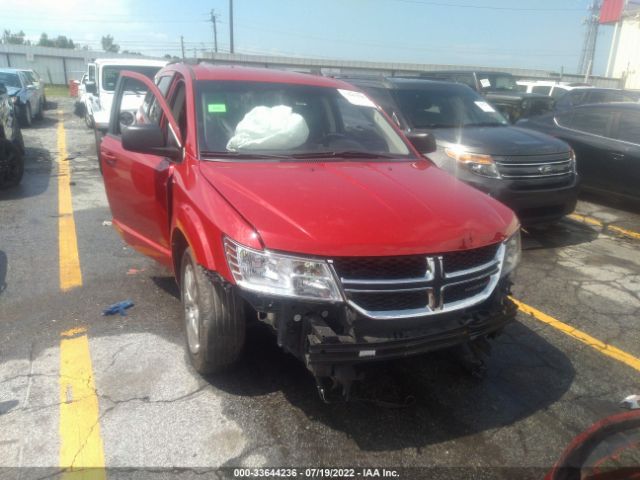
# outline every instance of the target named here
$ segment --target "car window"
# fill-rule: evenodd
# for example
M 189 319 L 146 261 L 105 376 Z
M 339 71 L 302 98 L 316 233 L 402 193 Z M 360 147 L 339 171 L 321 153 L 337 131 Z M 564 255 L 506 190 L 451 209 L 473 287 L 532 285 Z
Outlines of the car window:
M 152 92 L 148 92 L 141 108 L 142 113 L 138 115 L 137 122 L 142 123 L 150 122 L 159 124 L 162 116 L 162 110 L 160 106 Z M 166 97 L 173 78 L 173 75 L 166 75 L 157 79 L 157 86 L 163 96 Z
M 554 87 L 551 93 L 551 95 L 554 99 L 558 99 L 565 95 L 567 92 L 568 91 L 564 89 L 561 87 L 557 86 L 555 87 Z
M 387 154 L 394 157 L 413 158 L 408 146 L 367 96 L 359 92 L 317 86 L 260 82 L 198 81 L 197 86 L 197 97 L 198 139 L 200 150 L 205 154 L 258 152 L 293 157 L 297 155 L 310 155 L 358 151 L 365 154 Z
M 458 83 L 461 83 L 466 85 L 470 87 L 475 90 L 476 88 L 475 78 L 473 74 L 462 74 L 454 76 L 454 80 Z
M 385 111 L 385 113 L 391 117 L 399 128 L 404 129 L 409 127 L 403 123 L 402 117 L 388 89 L 375 87 L 363 87 L 363 89 L 372 99 L 375 102 Z
M 101 82 L 102 82 L 101 89 L 108 91 L 114 91 L 118 79 L 121 71 L 125 70 L 140 73 L 152 79 L 160 69 L 160 67 L 147 67 L 132 65 L 111 65 L 103 67 Z M 144 91 L 146 91 L 145 87 Z
M 145 84 L 135 79 L 126 77 L 122 79 L 122 93 L 118 99 L 115 108 L 117 121 L 111 130 L 111 133 L 118 135 L 121 133 L 122 128 L 133 125 L 136 121 L 136 115 L 144 99 L 139 96 L 148 90 Z
M 617 130 L 613 136 L 617 139 L 636 144 L 640 144 L 640 112 L 629 112 L 623 111 L 620 115 Z
M 532 91 L 532 93 L 535 93 L 545 95 L 549 95 L 551 91 L 552 86 L 533 86 Z
M 393 95 L 397 102 L 403 115 L 407 120 L 412 128 L 454 128 L 462 126 L 500 126 L 508 123 L 503 116 L 475 92 L 465 87 L 452 85 L 427 89 L 414 90 L 404 89 L 393 91 Z
M 556 104 L 558 108 L 569 108 L 584 103 L 584 100 L 587 94 L 587 90 L 574 90 L 569 92 L 558 100 Z
M 96 69 L 95 65 L 89 65 L 88 68 L 88 81 L 93 82 L 97 81 L 96 80 Z
M 19 76 L 15 73 L 5 72 L 0 72 L 0 83 L 4 83 L 5 87 L 12 88 L 21 88 L 21 84 Z
M 603 136 L 608 136 L 614 113 L 613 111 L 605 108 L 581 108 L 575 110 L 571 118 L 564 126 L 568 126 L 571 129 Z
M 187 133 L 186 101 L 186 88 L 183 80 L 178 80 L 172 94 L 170 101 L 170 106 L 173 116 L 177 122 L 180 129 L 181 138 L 185 140 Z
M 620 92 L 612 91 L 593 91 L 588 99 L 589 103 L 596 103 L 619 102 L 624 101 L 625 97 Z

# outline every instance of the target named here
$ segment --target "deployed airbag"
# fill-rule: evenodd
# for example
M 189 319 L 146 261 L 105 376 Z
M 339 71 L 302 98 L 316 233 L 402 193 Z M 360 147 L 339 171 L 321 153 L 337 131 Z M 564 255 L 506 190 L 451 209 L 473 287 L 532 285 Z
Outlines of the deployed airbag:
M 272 107 L 258 106 L 249 111 L 236 127 L 234 136 L 229 141 L 226 148 L 230 151 L 245 150 L 287 150 L 299 147 L 306 142 L 309 135 L 309 130 L 305 120 L 300 114 L 294 113 L 290 107 L 282 105 Z

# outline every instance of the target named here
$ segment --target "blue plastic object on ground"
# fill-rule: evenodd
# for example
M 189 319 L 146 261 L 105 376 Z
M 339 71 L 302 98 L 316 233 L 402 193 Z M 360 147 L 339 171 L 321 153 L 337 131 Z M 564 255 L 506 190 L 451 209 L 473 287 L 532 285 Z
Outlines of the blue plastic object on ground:
M 114 315 L 118 313 L 122 316 L 127 316 L 126 310 L 134 306 L 134 303 L 130 300 L 126 300 L 114 304 L 110 306 L 103 310 L 102 314 L 103 316 Z

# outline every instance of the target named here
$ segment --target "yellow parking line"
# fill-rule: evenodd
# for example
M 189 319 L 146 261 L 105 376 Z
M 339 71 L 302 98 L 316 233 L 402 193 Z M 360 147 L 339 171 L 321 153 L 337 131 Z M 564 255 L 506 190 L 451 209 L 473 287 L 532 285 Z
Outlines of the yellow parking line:
M 71 479 L 102 480 L 106 479 L 104 454 L 99 421 L 99 408 L 93 374 L 86 328 L 67 330 L 61 334 L 60 351 L 60 419 L 59 423 L 60 445 L 59 465 L 66 470 L 65 477 Z
M 80 267 L 75 224 L 73 212 L 70 184 L 71 178 L 69 164 L 67 160 L 66 141 L 62 111 L 58 111 L 58 126 L 57 135 L 58 155 L 57 159 L 58 169 L 58 208 L 59 220 L 58 224 L 59 250 L 59 274 L 60 290 L 65 291 L 82 286 L 82 277 Z
M 640 359 L 621 350 L 613 346 L 603 342 L 593 337 L 586 333 L 560 321 L 538 310 L 511 297 L 511 299 L 517 306 L 519 310 L 552 327 L 574 338 L 605 355 L 610 357 L 640 372 Z
M 579 222 L 598 227 L 603 228 L 603 232 L 611 232 L 617 235 L 622 236 L 628 237 L 633 239 L 640 240 L 640 232 L 635 231 L 626 229 L 615 225 L 606 225 L 601 221 L 597 219 L 583 215 L 575 213 L 568 215 L 569 218 Z

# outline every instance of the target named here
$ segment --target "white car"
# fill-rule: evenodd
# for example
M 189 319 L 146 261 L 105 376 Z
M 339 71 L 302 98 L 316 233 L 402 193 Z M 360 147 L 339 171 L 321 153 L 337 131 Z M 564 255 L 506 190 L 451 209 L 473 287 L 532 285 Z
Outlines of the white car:
M 81 98 L 84 104 L 85 121 L 90 128 L 94 128 L 99 132 L 107 131 L 116 84 L 122 69 L 141 73 L 148 77 L 153 78 L 158 71 L 168 63 L 162 60 L 132 59 L 97 59 L 94 63 L 89 63 L 86 77 L 81 85 Z M 127 93 L 127 98 L 123 100 L 123 106 L 126 111 L 131 113 L 132 120 L 145 97 L 146 91 Z
M 576 88 L 588 88 L 592 86 L 584 83 L 575 83 L 554 81 L 536 80 L 521 80 L 516 82 L 522 91 L 528 93 L 535 93 L 550 96 L 556 99 L 559 98 L 568 92 Z

